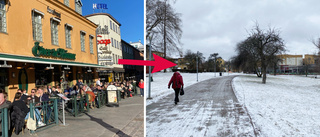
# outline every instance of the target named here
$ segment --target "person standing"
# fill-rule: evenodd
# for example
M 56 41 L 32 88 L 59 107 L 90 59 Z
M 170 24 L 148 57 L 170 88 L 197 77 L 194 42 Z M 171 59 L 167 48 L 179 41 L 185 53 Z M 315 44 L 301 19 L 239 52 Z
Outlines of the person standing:
M 142 78 L 139 83 L 139 85 L 141 96 L 144 96 L 144 82 Z
M 98 80 L 96 82 L 96 86 L 101 86 L 100 78 L 98 78 Z
M 49 86 L 48 84 L 47 88 L 47 92 L 50 94 L 48 95 L 51 95 L 53 91 L 50 84 Z
M 174 89 L 175 93 L 175 97 L 174 101 L 176 105 L 178 101 L 179 103 L 179 97 L 178 99 L 179 95 L 180 89 L 183 88 L 184 84 L 183 83 L 183 79 L 179 72 L 175 72 L 171 78 L 168 84 L 168 88 L 169 90 L 172 83 L 172 88 Z

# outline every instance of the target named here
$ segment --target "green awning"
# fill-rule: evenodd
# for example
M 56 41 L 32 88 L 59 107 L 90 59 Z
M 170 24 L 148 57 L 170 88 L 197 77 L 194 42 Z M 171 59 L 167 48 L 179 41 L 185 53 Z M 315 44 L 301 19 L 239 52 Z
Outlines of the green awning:
M 49 59 L 37 57 L 33 57 L 23 56 L 15 55 L 0 53 L 0 61 L 8 61 L 17 62 L 34 63 L 44 64 L 61 65 L 67 65 L 72 66 L 87 67 L 104 68 L 111 68 L 107 66 L 97 65 L 99 64 L 93 64 L 87 63 L 77 62 L 62 60 Z

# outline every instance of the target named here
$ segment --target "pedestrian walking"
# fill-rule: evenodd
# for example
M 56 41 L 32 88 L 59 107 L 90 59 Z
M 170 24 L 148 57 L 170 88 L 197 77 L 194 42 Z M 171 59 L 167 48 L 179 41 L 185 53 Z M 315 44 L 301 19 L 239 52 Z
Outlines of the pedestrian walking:
M 141 93 L 141 97 L 144 96 L 144 82 L 142 78 L 139 83 L 140 93 Z
M 178 99 L 179 95 L 180 89 L 183 88 L 184 84 L 183 83 L 183 79 L 179 72 L 175 72 L 171 78 L 168 84 L 168 88 L 169 90 L 172 83 L 172 88 L 174 89 L 175 93 L 175 97 L 174 101 L 176 105 L 178 101 L 179 103 L 179 97 Z

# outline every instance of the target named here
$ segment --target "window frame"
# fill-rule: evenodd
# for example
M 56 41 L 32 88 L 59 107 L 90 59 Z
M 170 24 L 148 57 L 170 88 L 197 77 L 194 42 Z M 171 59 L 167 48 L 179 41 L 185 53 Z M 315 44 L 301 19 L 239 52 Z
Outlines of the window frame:
M 65 40 L 66 48 L 72 49 L 72 33 L 73 27 L 71 25 L 67 24 L 65 24 Z M 68 32 L 67 34 L 67 30 L 69 30 Z M 69 28 L 71 29 L 68 29 Z
M 80 31 L 80 41 L 81 51 L 84 52 L 85 52 L 85 42 L 86 32 L 82 31 Z
M 59 46 L 59 30 L 60 20 L 59 20 L 55 18 L 51 18 L 50 21 L 51 35 L 51 44 L 54 45 Z M 54 29 L 53 25 L 55 25 L 54 23 L 56 23 L 56 29 L 57 30 L 52 30 Z M 56 39 L 56 40 L 54 39 L 55 37 Z M 57 35 L 54 35 L 55 34 Z
M 93 46 L 94 36 L 93 35 L 89 35 L 89 41 L 90 53 L 93 54 L 94 54 L 94 49 L 93 48 L 94 44 Z
M 43 30 L 42 28 L 43 24 L 43 20 L 42 22 L 44 15 L 44 13 L 35 9 L 33 9 L 32 12 L 32 26 L 33 40 L 36 41 L 43 42 Z M 38 21 L 37 19 L 38 17 Z
M 0 17 L 0 32 L 3 33 L 7 33 L 7 21 L 6 17 L 7 19 L 6 14 L 6 4 L 7 6 L 6 0 L 0 0 L 0 2 L 3 1 L 3 3 L 0 3 L 0 12 L 3 12 L 2 17 Z M 4 18 L 4 20 L 1 19 Z

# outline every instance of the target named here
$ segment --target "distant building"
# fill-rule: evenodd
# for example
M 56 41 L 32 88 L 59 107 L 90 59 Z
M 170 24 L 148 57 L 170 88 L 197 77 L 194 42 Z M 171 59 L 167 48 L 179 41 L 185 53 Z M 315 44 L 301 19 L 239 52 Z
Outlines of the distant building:
M 142 41 L 140 40 L 137 42 L 130 42 L 130 46 L 131 45 L 137 49 L 141 50 L 140 51 L 144 49 L 144 45 L 140 42 Z
M 122 59 L 123 58 L 122 53 L 121 38 L 121 34 L 120 27 L 121 25 L 114 17 L 107 13 L 94 13 L 96 14 L 92 14 L 85 16 L 85 17 L 98 25 L 99 25 L 96 31 L 98 43 L 98 61 L 100 65 L 102 65 L 110 67 L 111 68 L 104 69 L 100 69 L 99 72 L 99 77 L 108 82 L 115 81 L 120 81 L 124 80 L 124 72 L 123 65 L 119 64 L 118 63 L 118 59 Z
M 143 55 L 142 57 L 139 50 L 128 43 L 126 41 L 122 40 L 121 43 L 122 49 L 123 59 L 142 60 L 143 60 Z M 140 81 L 138 80 L 143 79 L 143 66 L 128 65 L 124 65 L 125 73 L 124 75 L 125 79 L 129 80 L 134 79 L 137 81 Z

